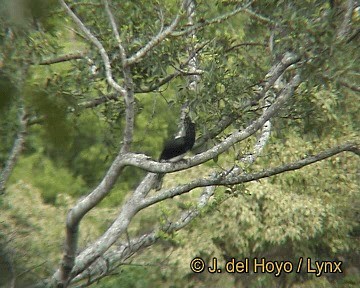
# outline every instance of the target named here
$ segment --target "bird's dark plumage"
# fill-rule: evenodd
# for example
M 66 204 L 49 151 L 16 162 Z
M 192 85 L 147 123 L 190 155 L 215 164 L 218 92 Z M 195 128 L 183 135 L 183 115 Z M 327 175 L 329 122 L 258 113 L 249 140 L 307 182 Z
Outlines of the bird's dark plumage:
M 184 122 L 185 126 L 185 135 L 177 138 L 175 138 L 167 142 L 166 143 L 162 152 L 160 156 L 160 160 L 170 160 L 179 156 L 185 153 L 190 150 L 193 146 L 195 141 L 195 125 L 187 115 Z
M 191 120 L 189 116 L 186 116 L 184 120 L 184 136 L 178 137 L 166 142 L 165 144 L 159 160 L 163 160 L 170 161 L 174 162 L 180 160 L 183 155 L 188 151 L 191 150 L 195 142 L 195 124 Z M 162 179 L 165 174 L 159 173 L 156 181 L 153 187 L 157 190 L 160 190 L 162 185 Z

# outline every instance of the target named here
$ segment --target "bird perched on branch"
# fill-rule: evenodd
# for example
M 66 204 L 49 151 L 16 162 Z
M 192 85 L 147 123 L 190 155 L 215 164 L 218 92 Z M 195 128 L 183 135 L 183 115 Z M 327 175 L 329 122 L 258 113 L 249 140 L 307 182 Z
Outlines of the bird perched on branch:
M 188 151 L 191 150 L 195 142 L 195 136 L 196 134 L 195 129 L 195 125 L 192 121 L 190 117 L 186 114 L 184 121 L 184 130 L 183 135 L 179 136 L 167 141 L 164 146 L 163 150 L 160 156 L 159 160 L 162 161 L 176 162 L 183 158 L 184 154 Z M 160 173 L 158 176 L 158 182 L 154 185 L 156 190 L 161 190 L 162 180 L 164 174 Z
M 193 147 L 195 140 L 195 124 L 191 120 L 189 116 L 186 116 L 184 120 L 184 135 L 167 141 L 160 156 L 159 160 L 168 160 L 172 162 L 175 162 L 181 159 L 182 156 Z

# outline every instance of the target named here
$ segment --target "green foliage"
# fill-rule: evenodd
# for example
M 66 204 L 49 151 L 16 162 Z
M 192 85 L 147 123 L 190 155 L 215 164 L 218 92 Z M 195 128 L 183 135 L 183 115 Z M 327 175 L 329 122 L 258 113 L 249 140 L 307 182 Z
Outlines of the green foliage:
M 110 279 L 104 279 L 107 281 L 100 281 L 97 285 L 97 287 L 102 288 L 110 288 L 120 286 L 126 288 L 130 288 L 151 287 L 159 285 L 159 280 L 153 278 L 156 274 L 157 276 L 161 267 L 145 265 L 128 264 L 130 265 L 125 265 L 120 267 L 119 272 L 119 277 L 113 277 Z
M 45 203 L 57 204 L 57 195 L 62 194 L 67 194 L 76 197 L 80 196 L 87 192 L 87 187 L 81 177 L 74 177 L 68 169 L 56 166 L 53 162 L 42 154 L 38 153 L 20 159 L 18 166 L 15 170 L 12 177 L 13 181 L 16 179 L 20 179 L 25 180 L 41 191 L 41 195 L 44 202 Z
M 18 115 L 19 111 L 17 111 L 17 105 L 14 104 L 15 101 L 12 99 L 9 104 L 11 103 L 13 105 L 4 105 L 0 112 L 1 116 L 0 117 L 0 169 L 3 167 L 2 163 L 5 163 L 6 161 L 12 146 L 18 129 Z
M 255 171 L 290 162 L 345 141 L 357 140 L 360 125 L 358 94 L 348 87 L 358 80 L 359 46 L 353 41 L 346 43 L 336 41 L 336 28 L 342 23 L 343 11 L 340 1 L 334 11 L 329 11 L 329 1 L 254 1 L 250 8 L 257 14 L 242 12 L 223 23 L 216 23 L 196 32 L 196 38 L 171 36 L 152 49 L 142 61 L 131 66 L 136 93 L 153 88 L 152 92 L 135 94 L 135 131 L 132 151 L 146 154 L 157 160 L 164 140 L 176 132 L 179 109 L 185 101 L 190 101 L 199 137 L 217 125 L 222 116 L 235 117 L 236 121 L 213 141 L 221 140 L 233 131 L 241 129 L 258 117 L 260 110 L 258 106 L 243 110 L 243 105 L 256 94 L 253 89 L 262 81 L 269 68 L 284 51 L 294 51 L 302 55 L 301 72 L 303 81 L 294 97 L 272 122 L 272 137 L 260 159 L 251 169 Z M 124 123 L 125 106 L 122 100 L 110 101 L 92 108 L 85 108 L 87 103 L 114 92 L 106 83 L 104 66 L 98 51 L 74 31 L 74 26 L 58 8 L 58 1 L 5 1 L 0 6 L 0 169 L 4 166 L 18 129 L 19 92 L 25 99 L 25 107 L 31 120 L 38 124 L 29 126 L 25 148 L 11 179 L 10 198 L 0 198 L 1 206 L 0 252 L 7 252 L 2 241 L 6 231 L 18 231 L 29 238 L 17 237 L 10 249 L 21 256 L 15 260 L 16 269 L 22 271 L 41 262 L 41 257 L 51 260 L 33 273 L 41 277 L 48 276 L 58 262 L 60 242 L 66 211 L 72 201 L 87 193 L 100 182 L 121 146 Z M 329 257 L 352 253 L 359 256 L 358 230 L 359 201 L 356 162 L 352 157 L 342 154 L 309 168 L 289 173 L 256 183 L 217 189 L 211 204 L 201 212 L 200 218 L 182 232 L 171 234 L 161 233 L 160 245 L 139 258 L 146 264 L 161 263 L 162 267 L 120 266 L 120 276 L 99 281 L 98 287 L 145 287 L 165 285 L 176 287 L 221 286 L 237 286 L 241 280 L 252 287 L 268 287 L 279 285 L 271 275 L 257 275 L 248 281 L 224 274 L 218 277 L 190 274 L 188 264 L 193 257 L 200 256 L 207 260 L 213 258 L 265 256 L 272 258 L 295 259 L 300 256 Z M 170 24 L 178 10 L 178 1 L 148 1 L 145 6 L 142 0 L 130 1 L 109 1 L 127 54 L 132 56 L 162 29 Z M 116 213 L 129 192 L 136 187 L 145 172 L 128 166 L 99 208 L 82 223 L 80 247 L 84 247 L 109 226 L 114 212 L 108 207 L 116 207 Z M 118 48 L 101 1 L 67 1 L 91 31 L 103 44 L 110 58 L 114 78 L 121 83 L 123 79 Z M 148 231 L 158 224 L 166 224 L 185 210 L 191 208 L 201 190 L 166 203 L 166 208 L 157 206 L 136 218 L 129 229 L 135 235 Z M 188 91 L 185 77 L 178 77 L 162 87 L 155 88 L 161 79 L 183 67 L 188 58 L 187 47 L 194 42 L 197 48 L 206 43 L 199 53 L 200 67 L 204 72 L 196 92 Z M 243 1 L 198 1 L 195 23 L 202 23 L 222 13 L 230 12 Z M 213 163 L 184 172 L 165 176 L 164 188 L 206 174 Z M 234 162 L 233 155 L 246 155 L 255 139 L 234 146 L 230 153 L 215 158 L 216 165 L 225 167 Z M 36 65 L 42 61 L 77 51 L 85 52 L 86 57 L 53 65 Z M 308 279 L 301 287 L 328 287 L 332 284 L 325 278 Z M 340 287 L 355 284 L 356 278 L 339 283 Z M 20 8 L 13 15 L 8 7 Z M 293 75 L 291 71 L 283 75 L 285 80 Z M 25 249 L 29 255 L 20 254 Z M 275 42 L 269 43 L 272 36 Z
M 6 25 L 13 25 L 18 28 L 23 29 L 29 29 L 31 26 L 31 24 L 35 19 L 50 31 L 55 28 L 54 25 L 55 16 L 49 17 L 52 10 L 56 8 L 58 4 L 56 0 L 35 0 L 31 1 L 21 0 L 17 1 L 7 0 L 2 0 L 0 11 L 0 17 L 2 21 L 5 21 Z
M 12 107 L 11 106 L 11 101 L 13 101 L 16 95 L 16 88 L 15 86 L 12 82 L 11 84 L 11 80 L 7 75 L 3 75 L 4 74 L 0 73 L 0 100 L 0 110 L 1 114 L 6 113 L 6 108 Z

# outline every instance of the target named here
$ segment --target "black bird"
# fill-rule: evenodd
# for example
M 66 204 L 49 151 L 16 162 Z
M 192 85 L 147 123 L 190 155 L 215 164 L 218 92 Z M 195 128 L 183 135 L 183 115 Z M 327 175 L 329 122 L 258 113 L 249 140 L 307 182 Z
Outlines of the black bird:
M 181 156 L 192 148 L 194 144 L 195 140 L 195 124 L 191 120 L 188 115 L 184 120 L 185 131 L 184 136 L 178 137 L 166 142 L 166 143 L 160 156 L 159 160 L 169 160 L 173 162 L 177 161 Z
M 195 124 L 191 120 L 190 116 L 186 116 L 184 120 L 184 135 L 167 141 L 160 156 L 159 161 L 163 160 L 173 162 L 179 161 L 187 151 L 191 150 L 195 142 Z M 153 187 L 157 190 L 160 190 L 162 185 L 162 179 L 164 175 L 163 173 L 159 173 L 156 181 Z

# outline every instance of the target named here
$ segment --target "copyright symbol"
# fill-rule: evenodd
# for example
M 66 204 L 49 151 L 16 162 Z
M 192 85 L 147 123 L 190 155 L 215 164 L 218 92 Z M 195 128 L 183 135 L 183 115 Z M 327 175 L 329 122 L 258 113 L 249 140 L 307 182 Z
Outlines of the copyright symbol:
M 193 259 L 190 264 L 190 268 L 193 272 L 198 273 L 199 273 L 203 272 L 205 268 L 205 264 L 204 260 L 198 257 L 197 257 Z

